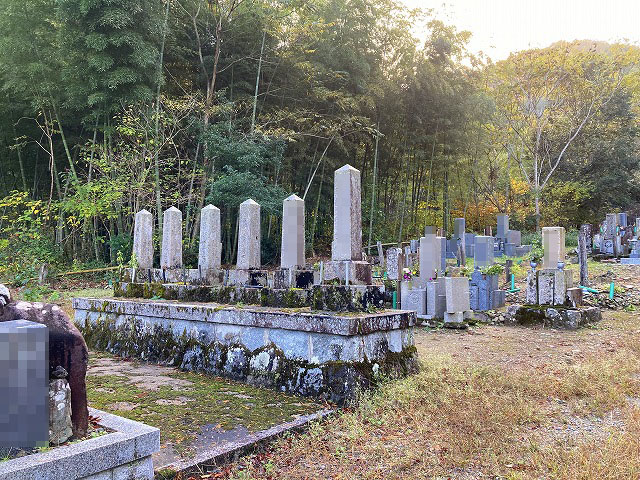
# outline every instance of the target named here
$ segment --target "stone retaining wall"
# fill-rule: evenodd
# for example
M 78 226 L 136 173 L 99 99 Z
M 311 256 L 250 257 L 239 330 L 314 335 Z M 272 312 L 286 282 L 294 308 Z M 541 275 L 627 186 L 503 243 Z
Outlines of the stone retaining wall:
M 415 312 L 394 311 L 372 314 L 344 315 L 280 311 L 261 307 L 241 308 L 211 304 L 157 301 L 79 298 L 74 300 L 75 321 L 90 347 L 155 362 L 178 366 L 184 369 L 224 376 L 254 384 L 303 395 L 323 398 L 339 404 L 351 401 L 358 388 L 367 388 L 380 376 L 402 376 L 415 370 L 417 366 L 413 336 L 413 327 L 416 321 Z

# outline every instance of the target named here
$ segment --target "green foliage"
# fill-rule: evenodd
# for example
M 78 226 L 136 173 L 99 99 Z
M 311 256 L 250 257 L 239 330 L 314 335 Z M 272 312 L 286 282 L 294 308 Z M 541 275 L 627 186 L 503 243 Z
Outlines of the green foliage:
M 41 265 L 46 264 L 54 268 L 61 262 L 61 252 L 52 241 L 52 222 L 56 220 L 49 206 L 42 201 L 29 199 L 27 193 L 14 191 L 8 196 L 0 199 L 0 235 L 0 280 L 16 286 L 22 286 L 37 278 Z
M 96 119 L 101 112 L 110 114 L 119 110 L 122 106 L 152 99 L 152 88 L 158 81 L 156 67 L 159 57 L 157 44 L 163 3 L 159 0 L 57 0 L 57 19 L 60 23 L 61 47 L 66 54 L 66 64 L 64 68 L 64 80 L 70 93 L 70 105 L 80 109 L 90 109 Z
M 483 269 L 482 268 L 482 273 L 489 275 L 498 275 L 504 272 L 504 266 L 496 263 L 490 266 Z

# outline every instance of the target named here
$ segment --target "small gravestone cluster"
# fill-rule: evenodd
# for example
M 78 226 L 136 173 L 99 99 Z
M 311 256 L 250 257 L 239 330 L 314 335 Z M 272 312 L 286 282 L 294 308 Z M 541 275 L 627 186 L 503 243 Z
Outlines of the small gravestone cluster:
M 511 305 L 507 311 L 507 322 L 524 324 L 540 322 L 553 327 L 574 329 L 586 323 L 599 320 L 601 316 L 600 310 L 595 307 L 583 307 L 583 290 L 578 286 L 574 286 L 572 271 L 565 270 L 565 229 L 561 227 L 543 227 L 542 232 L 544 255 L 542 268 L 538 269 L 538 265 L 533 260 L 527 276 L 526 295 L 526 305 Z
M 637 240 L 640 228 L 640 218 L 636 218 L 634 225 L 629 223 L 628 215 L 624 212 L 607 214 L 604 221 L 600 226 L 598 233 L 592 236 L 591 244 L 594 251 L 601 255 L 618 258 L 629 256 L 629 259 L 621 259 L 621 263 L 630 264 L 640 264 L 640 261 L 634 259 L 638 253 L 636 243 L 631 243 L 632 240 Z

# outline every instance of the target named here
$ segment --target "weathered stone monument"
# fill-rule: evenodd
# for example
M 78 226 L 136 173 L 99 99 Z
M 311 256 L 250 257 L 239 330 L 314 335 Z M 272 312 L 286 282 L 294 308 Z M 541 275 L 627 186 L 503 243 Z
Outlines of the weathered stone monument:
M 332 261 L 325 264 L 325 281 L 336 279 L 349 284 L 364 285 L 370 285 L 372 281 L 371 264 L 362 260 L 361 194 L 361 172 L 348 164 L 335 171 L 334 178 L 334 230 L 332 246 Z
M 82 437 L 86 434 L 88 426 L 88 411 L 85 379 L 88 362 L 88 352 L 84 339 L 76 327 L 60 307 L 52 304 L 21 302 L 23 301 L 13 302 L 9 301 L 4 307 L 0 307 L 0 327 L 5 323 L 14 320 L 23 320 L 47 326 L 48 332 L 48 367 L 46 371 L 46 383 L 48 388 L 49 375 L 61 366 L 68 374 L 68 381 L 71 392 L 71 397 L 73 433 L 77 437 Z M 46 393 L 43 401 L 45 405 L 49 402 Z
M 163 229 L 161 255 L 161 260 L 160 264 L 162 269 L 177 269 L 182 268 L 182 212 L 175 207 L 171 207 L 164 212 L 163 221 Z
M 252 199 L 248 199 L 240 204 L 239 215 L 238 250 L 237 257 L 237 270 L 259 269 L 261 266 L 261 244 L 260 211 L 260 205 Z
M 201 210 L 199 256 L 198 267 L 202 270 L 206 271 L 217 270 L 221 269 L 221 254 L 222 250 L 221 235 L 220 209 L 212 205 L 208 205 Z
M 305 264 L 305 210 L 304 201 L 296 195 L 291 195 L 283 201 L 282 239 L 281 246 L 281 268 L 293 270 L 304 268 Z
M 148 211 L 143 209 L 135 215 L 133 249 L 133 254 L 136 260 L 138 269 L 149 269 L 153 268 L 153 256 L 154 252 L 153 245 L 153 215 Z
M 400 281 L 402 278 L 402 270 L 404 267 L 404 257 L 401 248 L 395 247 L 387 248 L 386 265 L 387 277 L 389 280 Z

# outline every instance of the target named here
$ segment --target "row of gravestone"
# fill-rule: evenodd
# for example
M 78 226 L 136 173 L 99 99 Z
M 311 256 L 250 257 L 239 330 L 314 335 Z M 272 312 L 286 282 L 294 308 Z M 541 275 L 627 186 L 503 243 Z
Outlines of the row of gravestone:
M 324 279 L 328 281 L 350 277 L 354 283 L 370 283 L 371 274 L 369 264 L 363 261 L 361 214 L 361 178 L 360 171 L 346 164 L 334 173 L 334 224 L 331 261 L 324 264 Z M 305 252 L 305 201 L 294 194 L 283 201 L 281 248 L 281 268 L 291 270 L 304 269 L 306 265 Z M 238 219 L 237 270 L 254 270 L 261 268 L 261 206 L 251 198 L 240 204 Z M 198 269 L 204 271 L 220 270 L 222 252 L 220 210 L 211 204 L 201 209 Z M 182 234 L 183 230 L 182 213 L 174 206 L 165 211 L 163 215 L 160 266 L 162 271 L 183 269 L 182 246 Z M 154 249 L 153 244 L 153 215 L 145 209 L 135 215 L 133 254 L 135 267 L 141 270 L 153 268 Z

